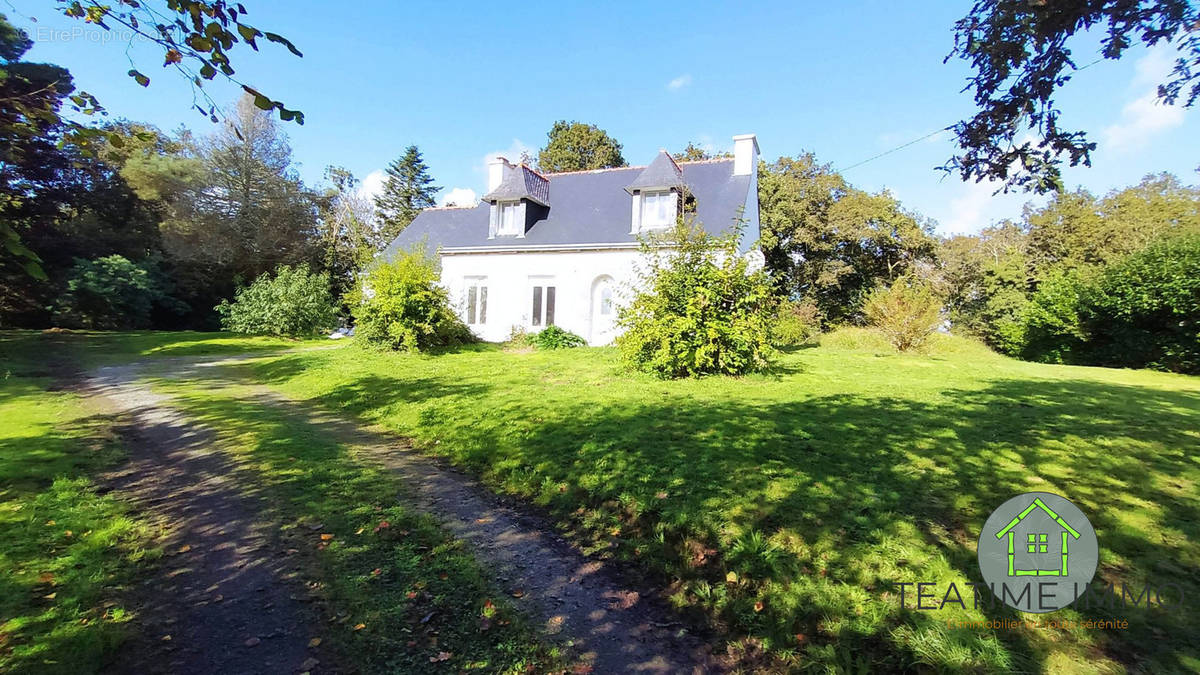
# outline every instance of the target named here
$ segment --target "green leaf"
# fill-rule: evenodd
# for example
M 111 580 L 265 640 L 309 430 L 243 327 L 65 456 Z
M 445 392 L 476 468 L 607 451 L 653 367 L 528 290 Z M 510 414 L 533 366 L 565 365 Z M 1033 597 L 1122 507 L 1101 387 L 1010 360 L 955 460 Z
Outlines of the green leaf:
M 132 69 L 128 71 L 128 75 L 132 77 L 140 86 L 147 87 L 151 81 L 148 77 L 136 70 Z
M 273 102 L 268 98 L 260 94 L 254 97 L 254 104 L 260 109 L 269 111 L 275 107 Z
M 119 133 L 113 132 L 108 135 L 108 140 L 114 147 L 119 149 L 125 147 L 125 140 Z
M 253 48 L 257 50 L 257 47 L 255 43 L 255 38 L 263 33 L 257 29 L 247 25 L 238 23 L 237 30 L 245 41 Z
M 206 79 L 212 80 L 216 75 L 216 71 L 211 64 L 205 63 L 200 70 L 200 76 Z
M 40 265 L 34 261 L 30 260 L 25 262 L 22 266 L 28 275 L 40 281 L 47 281 L 48 277 Z
M 284 45 L 290 52 L 299 57 L 303 57 L 303 55 L 290 40 L 280 35 L 270 32 L 262 33 L 266 39 L 272 42 Z

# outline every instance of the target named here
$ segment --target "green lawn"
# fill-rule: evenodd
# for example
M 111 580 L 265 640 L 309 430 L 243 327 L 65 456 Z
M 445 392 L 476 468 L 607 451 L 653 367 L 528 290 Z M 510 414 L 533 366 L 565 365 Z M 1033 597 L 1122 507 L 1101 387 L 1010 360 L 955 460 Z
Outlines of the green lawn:
M 304 575 L 331 621 L 322 636 L 340 651 L 346 668 L 368 673 L 457 672 L 516 673 L 563 672 L 565 658 L 557 648 L 545 645 L 460 542 L 453 539 L 431 518 L 404 505 L 404 488 L 392 474 L 359 457 L 338 435 L 302 411 L 286 411 L 255 399 L 255 392 L 213 382 L 209 372 L 204 380 L 183 380 L 165 370 L 155 386 L 174 395 L 174 404 L 193 418 L 216 430 L 222 447 L 255 477 L 255 485 L 271 506 L 267 517 L 279 523 L 282 536 L 306 567 Z
M 417 440 L 421 447 L 478 473 L 494 488 L 547 506 L 576 539 L 595 551 L 634 561 L 670 584 L 679 607 L 703 612 L 729 631 L 732 648 L 801 666 L 1100 672 L 1200 670 L 1200 379 L 1152 372 L 1041 365 L 1001 358 L 967 341 L 941 337 L 928 355 L 897 355 L 854 332 L 836 335 L 823 346 L 785 354 L 772 375 L 665 382 L 623 372 L 610 348 L 513 354 L 488 345 L 435 356 L 369 353 L 349 346 L 266 358 L 253 365 L 254 377 L 286 392 L 379 423 Z M 1054 619 L 1128 619 L 1129 630 L 1030 628 L 997 631 L 949 626 L 950 620 L 1016 618 L 1022 615 L 999 607 L 918 611 L 900 606 L 897 582 L 976 582 L 975 543 L 986 515 L 1007 498 L 1030 489 L 1057 492 L 1079 504 L 1097 530 L 1101 548 L 1099 579 L 1136 586 L 1167 581 L 1181 585 L 1190 604 L 1174 612 L 1158 608 L 1063 610 Z
M 93 480 L 95 473 L 120 461 L 124 451 L 112 430 L 113 420 L 76 394 L 62 389 L 63 382 L 52 376 L 49 351 L 27 335 L 4 334 L 0 339 L 0 672 L 86 673 L 98 670 L 122 638 L 130 614 L 120 594 L 121 587 L 132 580 L 147 558 L 156 558 L 151 527 L 133 515 L 117 499 L 97 493 Z
M 322 637 L 339 652 L 344 666 L 364 672 L 550 672 L 563 669 L 565 656 L 542 642 L 468 553 L 431 519 L 397 503 L 402 487 L 395 478 L 354 457 L 351 450 L 312 421 L 244 398 L 246 391 L 175 377 L 169 358 L 304 349 L 329 343 L 187 332 L 134 333 L 10 331 L 0 335 L 0 672 L 84 673 L 100 670 L 122 641 L 135 609 L 126 605 L 127 585 L 153 570 L 155 530 L 114 495 L 97 494 L 95 474 L 120 463 L 125 453 L 112 429 L 116 422 L 84 397 L 63 389 L 81 368 L 138 360 L 158 362 L 159 385 L 177 395 L 180 408 L 217 431 L 223 448 L 260 480 L 255 487 L 273 506 L 268 516 L 275 519 L 331 622 Z

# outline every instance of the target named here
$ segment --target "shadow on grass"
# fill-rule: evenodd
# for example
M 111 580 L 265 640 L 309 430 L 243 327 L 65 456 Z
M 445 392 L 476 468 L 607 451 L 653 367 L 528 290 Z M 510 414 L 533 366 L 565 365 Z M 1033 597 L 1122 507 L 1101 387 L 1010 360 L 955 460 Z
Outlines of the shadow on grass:
M 840 652 L 866 654 L 877 667 L 994 668 L 1042 669 L 1059 649 L 1076 661 L 1096 648 L 1124 664 L 1141 663 L 1163 671 L 1195 667 L 1200 636 L 1200 611 L 1192 606 L 1170 614 L 1157 609 L 1065 610 L 1064 617 L 1130 620 L 1129 631 L 1041 633 L 947 629 L 938 613 L 901 612 L 896 598 L 881 595 L 891 584 L 945 566 L 937 580 L 979 580 L 974 549 L 980 527 L 991 509 L 1019 492 L 1048 489 L 1072 500 L 1090 517 L 1102 544 L 1099 579 L 1141 586 L 1171 569 L 1187 597 L 1200 597 L 1195 565 L 1200 558 L 1200 474 L 1193 457 L 1200 417 L 1200 394 L 1085 380 L 991 380 L 982 389 L 946 390 L 933 403 L 892 397 L 830 395 L 780 402 L 696 401 L 671 394 L 654 403 L 617 400 L 606 403 L 485 399 L 488 387 L 450 375 L 410 377 L 398 372 L 351 379 L 321 401 L 372 419 L 385 418 L 390 405 L 422 404 L 422 413 L 410 429 L 429 449 L 470 467 L 498 488 L 542 502 L 615 555 L 633 559 L 669 579 L 682 579 L 689 602 L 710 608 L 746 633 L 771 639 L 781 646 L 801 632 L 810 655 L 831 644 Z M 762 583 L 725 587 L 726 569 L 755 578 L 730 555 L 740 533 L 760 531 L 788 552 Z M 306 368 L 301 359 L 282 359 L 258 370 L 269 381 L 285 381 Z M 1013 611 L 994 606 L 983 613 L 990 618 L 1017 618 Z M 749 609 L 758 596 L 770 599 L 763 611 Z

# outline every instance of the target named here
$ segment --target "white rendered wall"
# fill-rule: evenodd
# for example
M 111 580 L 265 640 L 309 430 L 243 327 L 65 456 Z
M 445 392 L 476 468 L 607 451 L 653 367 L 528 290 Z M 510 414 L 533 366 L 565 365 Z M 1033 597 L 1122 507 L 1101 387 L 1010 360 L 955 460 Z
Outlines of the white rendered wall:
M 611 278 L 614 306 L 627 304 L 637 278 L 635 269 L 641 254 L 635 249 L 503 253 L 443 253 L 441 282 L 449 291 L 461 318 L 466 318 L 466 286 L 481 277 L 486 278 L 488 294 L 485 324 L 470 326 L 477 336 L 487 341 L 499 342 L 508 338 L 515 325 L 532 332 L 540 330 L 543 326 L 531 326 L 533 285 L 556 287 L 554 324 L 583 337 L 593 344 L 607 344 L 616 333 L 594 324 L 597 283 Z

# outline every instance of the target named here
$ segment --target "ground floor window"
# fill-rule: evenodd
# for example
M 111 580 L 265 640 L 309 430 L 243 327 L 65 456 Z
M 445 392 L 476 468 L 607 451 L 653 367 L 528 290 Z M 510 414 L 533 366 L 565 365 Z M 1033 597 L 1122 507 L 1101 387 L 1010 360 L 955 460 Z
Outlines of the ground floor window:
M 536 327 L 554 325 L 555 309 L 556 287 L 536 281 L 532 288 L 531 325 Z
M 481 325 L 486 323 L 488 291 L 485 278 L 467 279 L 466 288 L 466 323 L 470 325 Z

